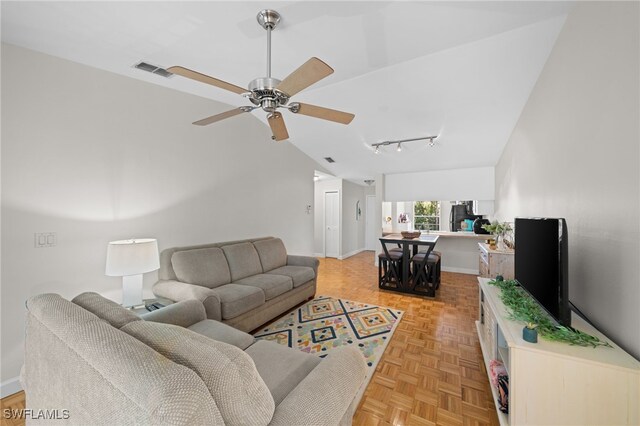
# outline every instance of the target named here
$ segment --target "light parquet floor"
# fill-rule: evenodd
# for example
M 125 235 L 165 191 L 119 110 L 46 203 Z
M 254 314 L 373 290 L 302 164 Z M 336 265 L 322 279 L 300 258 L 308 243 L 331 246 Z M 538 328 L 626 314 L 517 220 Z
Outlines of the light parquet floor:
M 373 252 L 364 252 L 345 260 L 321 259 L 317 295 L 331 296 L 401 309 L 405 313 L 380 362 L 355 414 L 353 425 L 499 425 L 484 366 L 474 323 L 478 316 L 478 297 L 476 276 L 443 272 L 441 285 L 435 298 L 405 295 L 388 291 L 380 291 L 377 286 L 377 269 L 373 264 Z M 2 408 L 25 408 L 24 392 L 2 399 Z M 2 418 L 2 426 L 23 426 L 24 420 L 9 420 Z
M 373 252 L 364 252 L 345 260 L 321 259 L 317 294 L 337 297 L 401 309 L 405 313 L 380 362 L 354 417 L 354 425 L 499 425 L 492 398 L 475 327 L 475 321 L 478 317 L 478 297 L 476 276 L 443 272 L 441 285 L 434 299 L 379 290 L 377 286 L 377 269 L 373 264 Z

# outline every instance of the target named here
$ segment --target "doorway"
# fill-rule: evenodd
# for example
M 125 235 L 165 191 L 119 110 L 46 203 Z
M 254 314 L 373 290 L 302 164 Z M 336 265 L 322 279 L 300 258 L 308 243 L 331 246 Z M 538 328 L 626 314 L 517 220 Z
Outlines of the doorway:
M 324 192 L 324 213 L 325 218 L 324 235 L 324 252 L 325 257 L 338 258 L 340 252 L 339 248 L 340 242 L 340 226 L 339 228 L 340 211 L 339 207 L 340 201 L 338 192 Z

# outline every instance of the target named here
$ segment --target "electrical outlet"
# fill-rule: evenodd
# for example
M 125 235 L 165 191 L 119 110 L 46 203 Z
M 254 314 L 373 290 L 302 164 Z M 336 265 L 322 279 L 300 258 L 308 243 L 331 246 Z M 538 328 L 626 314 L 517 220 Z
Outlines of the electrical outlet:
M 35 248 L 43 248 L 52 247 L 56 246 L 57 242 L 57 234 L 54 232 L 49 232 L 45 233 L 34 233 L 34 244 Z

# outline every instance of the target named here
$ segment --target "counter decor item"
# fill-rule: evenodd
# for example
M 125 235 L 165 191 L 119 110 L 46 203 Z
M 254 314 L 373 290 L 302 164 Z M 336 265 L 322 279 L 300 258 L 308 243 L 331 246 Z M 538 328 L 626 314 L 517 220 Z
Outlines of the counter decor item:
M 529 322 L 528 322 L 526 326 L 523 328 L 523 339 L 528 342 L 533 343 L 537 343 L 538 339 L 538 336 L 536 328 L 537 326 L 536 324 Z
M 497 248 L 501 249 L 505 249 L 504 240 L 504 236 L 514 230 L 508 222 L 502 222 L 494 221 L 490 224 L 485 224 L 480 227 L 492 234 L 496 235 L 496 244 Z
M 419 231 L 401 231 L 401 234 L 403 238 L 410 239 L 419 237 L 421 234 L 421 232 Z

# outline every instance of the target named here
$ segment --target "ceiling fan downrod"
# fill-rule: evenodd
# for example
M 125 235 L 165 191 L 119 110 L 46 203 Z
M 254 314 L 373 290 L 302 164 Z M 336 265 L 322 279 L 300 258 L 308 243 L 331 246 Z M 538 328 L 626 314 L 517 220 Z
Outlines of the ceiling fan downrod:
M 267 31 L 267 78 L 271 78 L 271 32 L 277 25 L 280 21 L 281 17 L 279 13 L 274 10 L 266 9 L 259 12 L 257 16 L 257 20 L 260 25 Z

